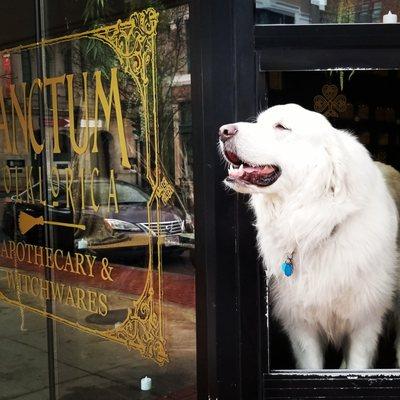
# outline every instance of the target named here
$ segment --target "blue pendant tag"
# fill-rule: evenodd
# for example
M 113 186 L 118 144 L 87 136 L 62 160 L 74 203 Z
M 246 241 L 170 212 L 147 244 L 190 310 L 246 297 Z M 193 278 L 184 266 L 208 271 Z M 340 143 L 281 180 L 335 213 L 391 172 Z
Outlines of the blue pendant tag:
M 289 262 L 284 262 L 281 264 L 281 268 L 284 274 L 288 277 L 292 275 L 293 273 L 293 264 Z

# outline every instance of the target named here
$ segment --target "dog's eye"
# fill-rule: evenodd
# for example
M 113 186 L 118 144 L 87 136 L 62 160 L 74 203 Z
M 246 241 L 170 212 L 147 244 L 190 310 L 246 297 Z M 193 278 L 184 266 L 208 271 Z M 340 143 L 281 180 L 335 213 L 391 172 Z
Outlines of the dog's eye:
M 274 127 L 275 129 L 289 131 L 290 129 L 281 123 L 277 123 Z

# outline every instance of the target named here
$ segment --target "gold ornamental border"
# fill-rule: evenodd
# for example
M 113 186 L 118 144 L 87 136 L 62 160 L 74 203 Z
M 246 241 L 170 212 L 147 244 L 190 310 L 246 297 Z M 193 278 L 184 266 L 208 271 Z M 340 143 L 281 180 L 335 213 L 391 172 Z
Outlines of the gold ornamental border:
M 163 176 L 159 158 L 159 137 L 158 126 L 157 93 L 156 40 L 159 13 L 153 8 L 148 8 L 142 11 L 133 13 L 126 21 L 118 20 L 115 24 L 65 36 L 49 39 L 43 39 L 38 42 L 2 50 L 0 55 L 37 48 L 85 38 L 99 40 L 108 46 L 114 51 L 123 71 L 130 76 L 135 84 L 139 94 L 143 111 L 144 132 L 146 155 L 146 178 L 151 186 L 152 193 L 147 204 L 147 217 L 149 223 L 156 222 L 159 227 L 161 203 L 166 204 L 174 193 L 174 189 L 167 179 Z M 149 358 L 162 365 L 169 361 L 164 333 L 163 313 L 162 262 L 161 251 L 162 237 L 158 236 L 156 249 L 153 249 L 153 241 L 149 238 L 148 243 L 149 257 L 146 280 L 142 293 L 137 300 L 133 300 L 125 320 L 112 330 L 99 330 L 91 328 L 9 298 L 0 291 L 0 300 L 14 306 L 36 313 L 84 332 L 125 345 L 130 350 L 138 350 L 143 357 Z M 153 265 L 153 250 L 157 251 L 157 266 Z M 156 209 L 156 218 L 153 222 L 152 209 Z M 157 274 L 157 285 L 154 284 L 154 274 Z M 157 300 L 155 295 L 157 290 Z

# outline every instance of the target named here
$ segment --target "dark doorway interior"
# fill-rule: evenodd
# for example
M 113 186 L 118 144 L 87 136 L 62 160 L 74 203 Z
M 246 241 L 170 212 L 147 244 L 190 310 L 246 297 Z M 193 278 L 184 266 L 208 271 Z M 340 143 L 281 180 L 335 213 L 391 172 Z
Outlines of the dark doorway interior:
M 398 95 L 400 88 L 400 71 L 392 70 L 352 71 L 347 71 L 297 72 L 272 72 L 266 74 L 268 102 L 268 107 L 279 104 L 290 103 L 297 103 L 308 109 L 320 112 L 328 117 L 330 121 L 336 128 L 349 130 L 355 134 L 368 149 L 375 160 L 389 164 L 400 170 L 400 160 L 398 156 L 400 147 L 400 103 Z M 345 100 L 345 106 L 343 111 L 343 100 Z
M 308 109 L 317 111 L 327 116 L 334 127 L 352 131 L 368 149 L 374 159 L 391 165 L 400 171 L 400 104 L 398 95 L 400 87 L 400 70 L 385 70 L 355 71 L 347 70 L 345 71 L 291 72 L 270 72 L 265 74 L 267 102 L 268 107 L 279 104 L 296 103 Z M 270 322 L 270 366 L 272 370 L 294 369 L 295 365 L 291 352 L 290 343 L 278 323 L 273 318 Z M 388 323 L 387 328 L 381 339 L 377 358 L 375 368 L 396 368 L 394 343 L 395 337 L 392 324 Z M 340 367 L 342 356 L 340 351 L 330 348 L 327 352 L 325 368 L 335 369 Z

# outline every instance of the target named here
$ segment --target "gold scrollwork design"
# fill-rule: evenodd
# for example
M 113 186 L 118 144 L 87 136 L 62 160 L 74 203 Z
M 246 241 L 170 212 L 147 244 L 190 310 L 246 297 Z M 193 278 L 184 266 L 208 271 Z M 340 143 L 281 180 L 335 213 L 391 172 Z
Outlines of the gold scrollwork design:
M 156 192 L 158 197 L 161 199 L 164 204 L 167 204 L 170 199 L 174 193 L 174 189 L 173 187 L 164 176 L 158 187 Z
M 124 323 L 108 333 L 110 339 L 125 343 L 128 348 L 134 348 L 139 350 L 143 357 L 154 359 L 158 364 L 162 365 L 169 360 L 166 350 L 165 340 L 162 334 L 160 334 L 160 322 L 157 314 L 154 309 L 155 305 L 153 295 L 149 295 L 152 290 L 146 290 L 138 301 L 133 304 L 136 306 L 129 310 L 128 315 Z
M 123 69 L 135 82 L 143 99 L 145 95 L 144 88 L 148 85 L 149 81 L 147 70 L 150 63 L 154 60 L 155 54 L 155 39 L 157 32 L 158 14 L 154 9 L 150 8 L 140 13 L 135 13 L 131 15 L 130 19 L 124 22 L 118 21 L 115 25 L 107 27 L 94 33 L 92 37 L 104 42 L 113 49 Z

